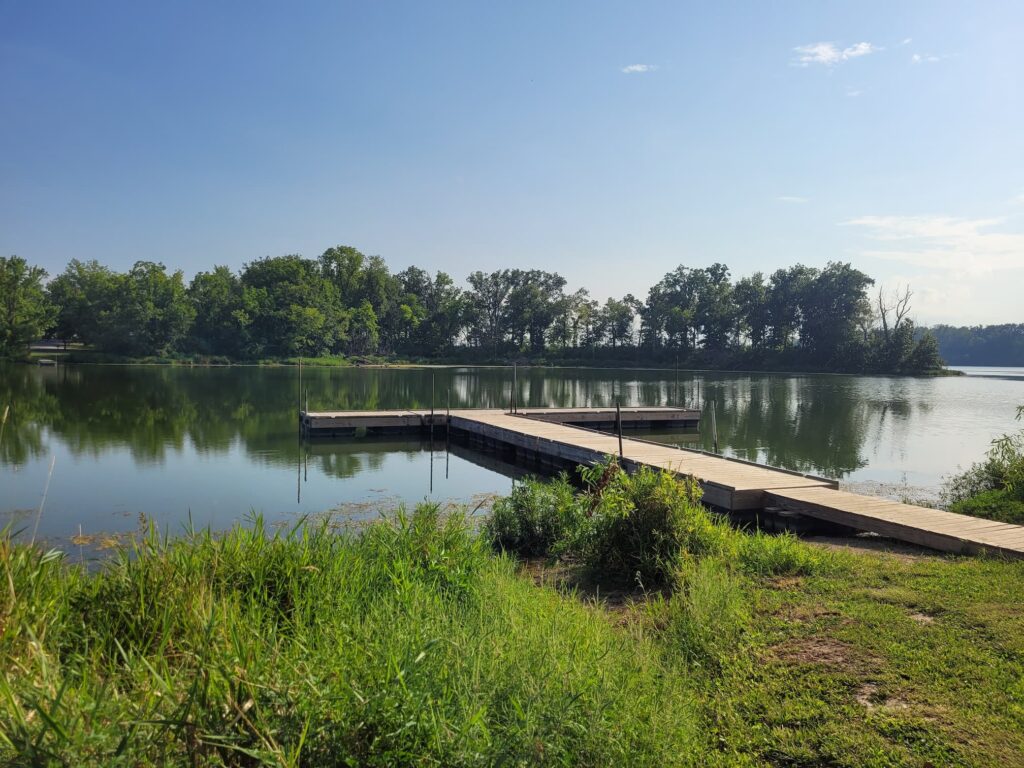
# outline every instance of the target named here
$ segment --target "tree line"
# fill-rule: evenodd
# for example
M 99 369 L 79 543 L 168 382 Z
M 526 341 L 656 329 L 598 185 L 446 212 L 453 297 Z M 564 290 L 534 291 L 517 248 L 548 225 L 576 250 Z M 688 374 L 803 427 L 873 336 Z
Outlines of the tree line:
M 939 325 L 933 329 L 943 355 L 950 364 L 959 365 L 983 365 L 1019 367 L 1024 366 L 1024 324 L 1001 324 L 999 325 L 962 327 Z
M 198 274 L 191 280 L 159 263 L 140 261 L 123 273 L 96 262 L 73 259 L 55 278 L 19 257 L 0 258 L 0 355 L 21 355 L 29 342 L 46 335 L 82 343 L 100 351 L 129 357 L 181 355 L 242 360 L 273 358 L 374 355 L 472 361 L 518 359 L 721 367 L 789 367 L 856 372 L 926 372 L 942 367 L 934 335 L 916 332 L 909 314 L 911 292 L 890 296 L 869 293 L 875 281 L 847 263 L 831 262 L 821 269 L 800 265 L 733 279 L 726 264 L 676 268 L 651 287 L 643 301 L 629 294 L 599 302 L 585 288 L 570 292 L 562 275 L 544 270 L 503 269 L 469 274 L 463 287 L 443 271 L 432 275 L 415 265 L 394 274 L 380 256 L 366 256 L 351 246 L 336 246 L 315 258 L 290 255 L 257 259 L 236 272 L 222 265 Z

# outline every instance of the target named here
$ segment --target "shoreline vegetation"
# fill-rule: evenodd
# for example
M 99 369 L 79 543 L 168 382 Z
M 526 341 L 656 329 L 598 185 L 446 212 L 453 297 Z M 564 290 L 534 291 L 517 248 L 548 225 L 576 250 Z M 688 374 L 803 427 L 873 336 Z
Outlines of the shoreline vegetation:
M 942 493 L 943 506 L 954 512 L 1024 526 L 1024 428 L 1012 433 L 1007 433 L 993 440 L 991 448 L 983 459 L 961 473 L 950 478 L 944 486 Z M 1016 417 L 1018 422 L 1024 420 L 1024 406 L 1018 406 Z
M 153 527 L 93 569 L 75 564 L 64 554 L 0 538 L 1 592 L 0 757 L 20 764 L 127 765 L 652 765 L 716 766 L 791 765 L 1007 765 L 1024 763 L 1024 616 L 1016 597 L 1024 591 L 1024 563 L 986 557 L 952 557 L 899 546 L 875 552 L 735 529 L 702 506 L 695 483 L 650 470 L 627 476 L 611 461 L 583 471 L 582 492 L 563 479 L 523 482 L 480 528 L 464 514 L 424 504 L 345 533 L 308 520 L 274 534 L 258 519 L 217 536 L 206 530 L 164 539 Z
M 935 335 L 914 326 L 910 287 L 893 293 L 874 292 L 874 279 L 845 262 L 829 262 L 823 269 L 799 265 L 735 279 L 723 263 L 700 268 L 681 265 L 650 287 L 644 300 L 629 294 L 597 301 L 584 287 L 571 292 L 561 274 L 540 270 L 506 269 L 468 274 L 463 288 L 451 276 L 412 267 L 393 273 L 382 257 L 365 255 L 351 246 L 335 246 L 313 259 L 295 255 L 259 258 L 236 272 L 222 265 L 199 273 L 187 285 L 183 273 L 143 260 L 122 273 L 94 261 L 73 260 L 55 278 L 18 256 L 0 257 L 0 292 L 9 297 L 0 308 L 0 356 L 22 357 L 31 342 L 48 337 L 84 344 L 95 352 L 126 358 L 198 358 L 210 360 L 352 359 L 375 358 L 472 363 L 523 359 L 547 363 L 717 369 L 815 370 L 850 373 L 929 373 L 943 368 Z

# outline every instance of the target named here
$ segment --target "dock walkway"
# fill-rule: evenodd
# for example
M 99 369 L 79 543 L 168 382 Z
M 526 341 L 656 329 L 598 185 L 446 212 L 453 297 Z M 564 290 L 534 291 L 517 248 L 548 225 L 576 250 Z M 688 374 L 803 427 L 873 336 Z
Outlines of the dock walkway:
M 776 508 L 947 552 L 962 553 L 995 553 L 1014 558 L 1024 558 L 1024 526 L 1005 524 L 838 490 L 836 481 L 693 450 L 627 437 L 622 437 L 622 464 L 628 469 L 645 465 L 695 477 L 703 488 L 705 502 L 728 511 L 753 511 Z M 514 415 L 502 410 L 462 409 L 433 415 L 434 423 L 488 442 L 513 447 L 518 452 L 548 460 L 573 464 L 591 464 L 609 455 L 619 456 L 619 437 L 566 423 L 605 424 L 608 412 L 581 420 L 579 411 L 600 409 L 523 409 Z M 429 424 L 430 413 L 421 411 L 365 413 L 341 412 L 300 414 L 314 434 L 317 428 L 331 432 L 342 423 L 349 427 L 362 420 L 364 426 L 402 421 L 410 426 Z M 678 409 L 621 409 L 625 427 L 628 412 L 636 412 L 629 418 L 649 425 L 659 412 L 668 423 L 685 421 L 680 415 L 670 416 L 666 412 Z

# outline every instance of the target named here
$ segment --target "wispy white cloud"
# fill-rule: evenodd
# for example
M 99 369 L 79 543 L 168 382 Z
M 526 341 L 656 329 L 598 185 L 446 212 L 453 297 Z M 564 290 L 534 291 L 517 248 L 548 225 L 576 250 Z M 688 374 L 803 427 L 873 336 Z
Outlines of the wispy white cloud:
M 869 42 L 860 42 L 848 47 L 843 48 L 833 42 L 818 42 L 806 45 L 798 46 L 792 50 L 797 54 L 792 63 L 797 66 L 805 67 L 815 64 L 831 67 L 854 58 L 857 58 L 883 50 Z
M 859 89 L 851 88 L 847 88 L 846 93 L 847 97 L 855 98 L 862 95 L 863 91 Z
M 809 201 L 809 198 L 801 196 L 785 195 L 776 197 L 776 200 L 787 203 L 805 203 Z
M 906 37 L 901 41 L 900 46 L 904 46 L 909 44 L 913 41 L 911 37 Z
M 650 64 L 632 64 L 622 68 L 621 72 L 628 74 L 647 73 L 658 69 L 658 65 Z
M 914 53 L 911 57 L 912 64 L 932 63 L 936 63 L 948 57 L 939 55 Z
M 862 228 L 868 238 L 884 245 L 861 251 L 862 255 L 904 263 L 932 270 L 943 270 L 960 275 L 973 276 L 1001 270 L 1024 269 L 1024 233 L 1005 230 L 1003 218 L 985 218 L 969 219 L 944 216 L 863 216 L 841 223 L 846 226 Z

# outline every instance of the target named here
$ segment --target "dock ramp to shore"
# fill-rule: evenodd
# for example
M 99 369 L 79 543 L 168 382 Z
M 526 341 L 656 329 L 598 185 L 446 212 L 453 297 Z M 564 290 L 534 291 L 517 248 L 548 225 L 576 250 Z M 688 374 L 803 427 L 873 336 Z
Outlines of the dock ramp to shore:
M 673 408 L 622 408 L 617 418 L 615 408 L 574 408 L 542 409 L 525 408 L 513 413 L 495 409 L 463 409 L 434 413 L 424 410 L 363 412 L 359 411 L 300 412 L 300 424 L 305 434 L 326 436 L 347 434 L 359 429 L 387 431 L 441 429 L 485 443 L 514 449 L 516 453 L 553 464 L 592 464 L 609 455 L 620 456 L 627 471 L 644 465 L 696 477 L 704 492 L 705 502 L 728 512 L 755 512 L 768 509 L 786 511 L 942 551 L 967 554 L 989 553 L 1024 559 L 1024 526 L 1012 525 L 838 490 L 837 481 L 695 450 L 596 431 L 601 428 L 666 428 L 698 426 L 700 413 L 696 410 Z

